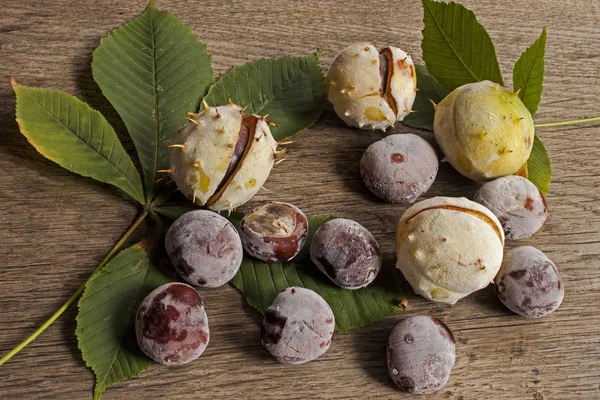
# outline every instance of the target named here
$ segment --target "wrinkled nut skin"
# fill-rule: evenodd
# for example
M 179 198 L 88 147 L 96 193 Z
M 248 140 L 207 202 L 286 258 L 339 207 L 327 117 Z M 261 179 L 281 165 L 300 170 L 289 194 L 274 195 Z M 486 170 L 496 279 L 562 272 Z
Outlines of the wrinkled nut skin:
M 500 177 L 514 174 L 523 166 L 529 157 L 534 142 L 534 128 L 532 116 L 517 95 L 490 81 L 483 81 L 460 86 L 453 91 L 436 106 L 433 129 L 435 138 L 448 162 L 461 174 L 475 181 L 485 181 Z
M 243 257 L 243 247 L 239 236 L 233 225 L 224 217 L 214 212 L 206 210 L 194 210 L 184 214 L 173 223 L 166 234 L 165 243 L 167 253 L 178 274 L 185 280 L 195 286 L 212 288 L 221 286 L 231 280 L 240 267 Z
M 294 205 L 280 202 L 274 202 L 256 208 L 242 219 L 240 226 L 240 235 L 245 251 L 252 256 L 266 262 L 284 262 L 293 259 L 304 246 L 308 232 L 308 220 L 302 211 Z
M 495 288 L 499 298 L 508 309 L 524 317 L 537 318 L 550 314 L 560 306 L 564 297 L 564 285 L 555 264 L 541 251 L 531 246 L 522 246 L 513 249 L 506 254 L 501 268 L 495 280 Z
M 315 359 L 325 353 L 328 349 L 334 336 L 335 320 L 333 312 L 327 302 L 320 296 L 312 290 L 300 287 L 290 287 L 281 292 L 265 312 L 261 333 L 261 339 L 264 346 L 279 362 L 293 364 L 301 364 Z
M 382 262 L 379 245 L 371 233 L 357 222 L 341 218 L 337 218 L 324 223 L 314 234 L 310 248 L 310 255 L 313 263 L 337 285 L 345 289 L 355 290 L 366 286 L 372 282 L 380 271 Z
M 484 184 L 475 194 L 474 200 L 491 210 L 502 224 L 506 239 L 521 239 L 529 237 L 538 231 L 547 219 L 547 210 L 545 198 L 534 184 L 527 179 L 520 176 L 512 176 L 502 177 Z
M 419 136 L 412 134 L 395 134 L 378 141 L 369 146 L 363 155 L 360 164 L 361 176 L 368 189 L 379 198 L 389 203 L 411 203 L 428 190 L 434 181 L 439 167 L 438 157 L 432 146 Z
M 210 335 L 207 316 L 200 296 L 191 286 L 181 283 L 168 283 L 157 288 L 146 297 L 141 304 L 136 315 L 136 335 L 138 344 L 145 354 L 158 363 L 168 365 L 179 365 L 186 364 L 198 358 L 207 347 Z
M 414 65 L 410 56 L 401 49 L 393 47 L 387 47 L 380 52 L 372 45 L 368 43 L 355 43 L 345 48 L 335 59 L 328 73 L 326 85 L 329 99 L 339 117 L 348 125 L 365 129 L 374 129 L 385 130 L 393 125 L 397 121 L 401 121 L 410 112 L 416 96 L 416 74 Z
M 257 116 L 246 116 L 242 108 L 234 104 L 229 104 L 224 106 L 214 107 L 205 106 L 205 110 L 193 116 L 192 120 L 181 129 L 175 141 L 171 156 L 171 176 L 183 194 L 199 206 L 206 206 L 214 211 L 232 210 L 249 201 L 260 189 L 268 177 L 273 166 L 277 144 L 270 131 L 267 121 Z
M 429 394 L 440 390 L 447 382 L 455 362 L 455 340 L 452 332 L 441 320 L 426 316 L 414 316 L 403 319 L 396 325 L 389 336 L 387 348 L 387 361 L 389 374 L 396 385 L 402 390 L 414 394 Z
M 399 221 L 396 240 L 397 260 L 397 267 L 416 293 L 432 301 L 453 304 L 464 297 L 487 286 L 492 280 L 500 268 L 503 256 L 504 236 L 501 224 L 491 211 L 479 204 L 465 198 L 435 197 L 415 204 L 404 213 Z

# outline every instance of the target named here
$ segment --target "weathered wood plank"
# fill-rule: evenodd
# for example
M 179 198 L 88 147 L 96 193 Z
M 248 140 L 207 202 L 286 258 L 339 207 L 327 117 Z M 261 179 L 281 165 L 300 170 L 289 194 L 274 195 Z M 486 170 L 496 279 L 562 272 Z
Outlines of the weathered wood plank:
M 298 367 L 280 366 L 263 350 L 258 336 L 260 317 L 231 287 L 202 291 L 211 323 L 211 344 L 200 360 L 181 368 L 154 366 L 140 377 L 109 388 L 105 398 L 158 398 L 162 397 L 295 399 L 318 398 L 404 398 L 388 378 L 385 363 L 385 342 L 394 323 L 406 315 L 429 314 L 444 319 L 457 336 L 457 362 L 448 385 L 432 399 L 600 399 L 600 320 L 596 308 L 600 301 L 600 131 L 597 125 L 539 130 L 554 163 L 554 180 L 548 199 L 550 217 L 543 230 L 525 243 L 541 248 L 557 263 L 566 284 L 566 298 L 560 310 L 541 320 L 527 320 L 511 314 L 501 306 L 490 287 L 450 307 L 427 302 L 407 290 L 410 309 L 357 332 L 338 335 L 329 351 L 316 361 Z M 14 117 L 14 97 L 7 78 L 11 74 L 24 84 L 59 88 L 79 97 L 102 111 L 122 135 L 124 127 L 91 78 L 90 55 L 102 35 L 143 11 L 145 1 L 80 2 L 63 0 L 45 3 L 4 0 L 0 26 L 0 171 L 0 322 L 0 354 L 8 351 L 55 311 L 85 279 L 135 218 L 136 205 L 115 189 L 71 174 L 39 156 L 18 132 Z M 322 67 L 327 68 L 339 50 L 353 41 L 368 40 L 377 45 L 396 44 L 420 59 L 422 9 L 418 1 L 386 3 L 373 0 L 336 2 L 275 0 L 266 4 L 256 0 L 188 2 L 158 1 L 158 5 L 189 23 L 211 52 L 216 73 L 259 57 L 307 54 L 323 48 Z M 523 50 L 538 36 L 543 25 L 548 27 L 545 91 L 536 120 L 542 122 L 600 115 L 598 68 L 600 41 L 600 3 L 589 1 L 494 1 L 465 1 L 488 29 L 494 41 L 506 82 L 511 82 L 511 67 Z M 371 230 L 387 251 L 393 251 L 395 222 L 407 207 L 380 203 L 362 186 L 357 165 L 363 150 L 382 135 L 346 128 L 328 105 L 317 125 L 296 138 L 286 162 L 276 169 L 265 186 L 272 191 L 260 193 L 252 204 L 273 200 L 291 201 L 312 215 L 337 215 L 355 219 Z M 70 310 L 34 343 L 0 369 L 0 398 L 90 398 L 94 379 L 80 357 L 75 336 L 75 309 Z M 435 184 L 427 195 L 472 196 L 475 186 L 444 165 Z M 413 131 L 399 126 L 394 132 Z

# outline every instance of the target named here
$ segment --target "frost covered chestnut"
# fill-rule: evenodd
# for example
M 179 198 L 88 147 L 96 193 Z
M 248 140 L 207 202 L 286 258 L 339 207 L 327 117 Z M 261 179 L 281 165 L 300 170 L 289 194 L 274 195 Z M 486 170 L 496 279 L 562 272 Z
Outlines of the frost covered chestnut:
M 191 286 L 181 283 L 169 283 L 159 287 L 150 293 L 143 301 L 137 310 L 135 329 L 138 344 L 145 354 L 158 363 L 168 365 L 177 365 L 186 364 L 198 358 L 207 347 L 210 335 L 207 316 L 200 296 Z
M 381 268 L 382 260 L 379 245 L 373 236 L 368 230 L 358 223 L 349 219 L 337 218 L 324 223 L 315 233 L 310 246 L 310 255 L 312 260 L 322 272 L 326 274 L 334 283 L 343 288 L 353 290 L 367 286 L 375 279 Z
M 436 106 L 433 129 L 435 138 L 448 162 L 461 174 L 475 181 L 485 181 L 504 176 L 515 174 L 525 163 L 529 157 L 534 141 L 534 128 L 532 116 L 516 93 L 510 92 L 498 84 L 487 81 L 465 84 L 455 89 Z
M 303 247 L 308 233 L 308 220 L 302 211 L 293 205 L 281 202 L 274 202 L 256 208 L 242 219 L 240 227 L 240 235 L 245 250 L 252 256 L 266 262 L 284 262 L 293 259 Z
M 356 43 L 347 47 L 337 56 L 328 72 L 326 86 L 329 100 L 333 105 L 338 116 L 348 125 L 365 129 L 378 129 L 384 131 L 388 128 L 393 126 L 396 121 L 401 121 L 410 112 L 415 99 L 416 91 L 416 74 L 414 65 L 410 56 L 401 49 L 394 47 L 387 47 L 378 52 L 374 46 L 368 43 Z
M 247 116 L 242 108 L 232 103 L 217 107 L 210 107 L 204 102 L 204 110 L 197 114 L 191 114 L 190 122 L 181 129 L 174 143 L 168 146 L 173 147 L 170 172 L 171 176 L 183 194 L 199 206 L 206 206 L 214 211 L 230 210 L 234 209 L 250 200 L 264 184 L 272 169 L 277 152 L 277 143 L 270 132 L 268 120 L 256 115 Z
M 360 168 L 362 179 L 369 190 L 378 197 L 385 201 L 392 203 L 412 203 L 421 195 L 427 191 L 435 179 L 439 165 L 438 158 L 432 146 L 419 136 L 412 134 L 394 134 L 386 137 L 370 145 L 364 153 L 360 163 Z
M 501 265 L 503 256 L 504 236 L 501 224 L 491 211 L 479 204 L 465 198 L 435 197 L 415 204 L 403 214 L 398 224 L 396 243 L 397 257 L 397 267 L 416 293 L 432 301 L 454 304 L 460 299 L 487 286 L 495 276 Z
M 331 308 L 323 298 L 312 290 L 300 287 L 289 287 L 277 295 L 274 301 L 265 312 L 261 334 L 262 343 L 271 354 L 281 363 L 300 364 L 316 359 L 327 351 L 333 339 L 335 324 L 335 319 Z
M 243 256 L 243 250 L 241 240 L 234 226 L 224 217 L 214 212 L 207 210 L 194 210 L 184 214 L 173 223 L 166 234 L 165 241 L 167 253 L 173 265 L 181 277 L 192 285 L 202 287 L 219 287 L 228 282 L 237 272 L 241 264 Z
M 529 180 L 520 176 L 511 175 L 485 183 L 474 196 L 474 200 L 491 210 L 496 216 L 502 225 L 507 239 L 521 239 L 529 237 L 539 230 L 546 220 L 547 216 L 546 202 L 544 197 L 536 186 Z
M 399 388 L 413 394 L 428 394 L 440 390 L 447 382 L 455 362 L 455 341 L 451 330 L 440 320 L 426 316 L 412 316 L 404 319 L 397 324 L 389 336 L 387 350 L 387 363 L 390 376 Z
M 537 318 L 549 314 L 558 308 L 562 302 L 564 295 L 564 286 L 555 264 L 541 251 L 531 246 L 522 246 L 513 249 L 506 254 L 500 270 L 495 280 L 495 287 L 499 298 L 506 307 L 518 314 L 525 317 Z

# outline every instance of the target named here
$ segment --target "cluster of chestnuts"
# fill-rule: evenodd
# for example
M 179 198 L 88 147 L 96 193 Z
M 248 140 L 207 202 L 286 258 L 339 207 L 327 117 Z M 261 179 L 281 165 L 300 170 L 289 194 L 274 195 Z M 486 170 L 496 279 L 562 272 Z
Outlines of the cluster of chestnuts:
M 465 198 L 435 197 L 414 204 L 405 211 L 398 222 L 396 239 L 397 267 L 416 293 L 430 300 L 451 304 L 493 282 L 500 300 L 513 312 L 528 317 L 542 317 L 560 307 L 565 289 L 555 265 L 541 251 L 525 245 L 504 253 L 505 240 L 528 238 L 540 229 L 547 217 L 544 195 L 528 180 L 517 174 L 526 163 L 533 145 L 534 129 L 531 115 L 516 94 L 488 81 L 460 86 L 435 106 L 434 137 L 444 157 L 460 174 L 483 184 L 472 201 Z M 224 217 L 207 209 L 188 212 L 174 222 L 166 234 L 165 247 L 175 269 L 186 283 L 169 283 L 156 289 L 141 303 L 135 323 L 139 346 L 151 359 L 163 364 L 185 364 L 199 357 L 209 343 L 209 326 L 203 303 L 194 287 L 207 288 L 219 287 L 233 278 L 242 263 L 243 253 L 268 263 L 291 261 L 307 243 L 308 221 L 302 210 L 290 204 L 276 202 L 257 207 L 242 219 L 238 229 Z M 232 103 L 211 109 L 205 102 L 202 113 L 193 114 L 173 145 L 170 174 L 182 192 L 196 204 L 217 211 L 234 209 L 251 199 L 268 177 L 278 152 L 267 121 L 258 115 L 247 116 L 242 108 Z M 347 46 L 334 61 L 327 77 L 327 94 L 341 120 L 354 127 L 386 130 L 409 114 L 416 96 L 416 72 L 410 56 L 399 48 L 387 47 L 380 51 L 366 42 Z M 290 287 L 279 293 L 264 315 L 260 338 L 264 346 L 279 362 L 297 364 L 313 360 L 327 351 L 334 336 L 335 318 L 332 309 L 320 295 L 303 287 Z M 436 392 L 447 382 L 456 357 L 453 333 L 441 320 L 426 316 L 414 316 L 401 320 L 389 335 L 387 360 L 390 377 L 403 390 L 417 394 Z M 364 185 L 376 196 L 389 203 L 414 203 L 434 182 L 440 165 L 434 147 L 416 134 L 394 134 L 369 145 L 359 164 Z M 346 290 L 356 290 L 372 283 L 382 268 L 381 249 L 372 234 L 356 221 L 340 218 L 327 221 L 316 231 L 308 247 L 311 261 L 332 283 Z
M 396 242 L 397 267 L 416 293 L 430 300 L 451 304 L 493 282 L 500 300 L 509 310 L 526 317 L 539 317 L 549 314 L 560 306 L 564 295 L 564 287 L 556 266 L 539 250 L 529 246 L 518 247 L 504 253 L 505 239 L 524 239 L 539 231 L 547 217 L 546 199 L 535 185 L 519 174 L 525 169 L 534 142 L 534 128 L 532 116 L 517 95 L 492 82 L 484 81 L 458 87 L 435 106 L 434 137 L 446 161 L 467 178 L 483 183 L 472 201 L 465 198 L 437 197 L 422 201 L 408 208 L 398 222 Z M 367 129 L 385 130 L 396 121 L 386 113 L 388 108 L 398 111 L 397 103 L 406 109 L 396 115 L 399 121 L 409 112 L 415 98 L 416 82 L 395 79 L 403 70 L 414 76 L 411 58 L 399 49 L 389 48 L 381 51 L 379 64 L 372 56 L 377 52 L 371 44 L 359 43 L 347 47 L 334 61 L 327 80 L 328 95 L 338 116 L 349 125 Z M 394 134 L 373 143 L 364 153 L 360 163 L 361 176 L 367 188 L 378 198 L 391 203 L 412 203 L 429 189 L 436 177 L 439 165 L 436 151 L 427 141 L 413 134 Z M 447 380 L 454 361 L 454 341 L 448 328 L 435 318 L 413 317 L 401 321 L 393 331 L 388 344 L 388 364 L 390 375 L 400 388 L 413 393 L 430 393 L 441 388 Z M 366 104 L 374 108 L 375 97 L 386 122 L 377 122 L 372 109 L 366 112 Z M 403 54 L 400 61 L 389 55 Z M 369 67 L 369 62 L 380 69 Z
M 170 227 L 164 240 L 168 255 L 176 271 L 189 284 L 171 283 L 163 285 L 148 295 L 139 308 L 136 321 L 136 332 L 140 347 L 152 359 L 161 364 L 184 364 L 192 361 L 200 356 L 208 344 L 209 332 L 207 316 L 201 299 L 194 288 L 213 288 L 223 285 L 233 278 L 241 265 L 244 251 L 253 257 L 269 263 L 289 261 L 296 257 L 305 244 L 309 228 L 307 218 L 300 209 L 288 203 L 274 202 L 256 208 L 242 218 L 238 231 L 224 216 L 208 210 L 193 210 L 178 218 Z M 326 352 L 332 342 L 336 318 L 327 302 L 315 292 L 301 287 L 290 287 L 279 294 L 265 313 L 261 335 L 262 344 L 279 362 L 297 364 L 313 360 Z M 311 258 L 329 279 L 339 286 L 350 290 L 364 287 L 373 281 L 381 269 L 381 255 L 379 246 L 370 232 L 358 223 L 345 219 L 333 219 L 323 224 L 316 232 L 310 246 Z

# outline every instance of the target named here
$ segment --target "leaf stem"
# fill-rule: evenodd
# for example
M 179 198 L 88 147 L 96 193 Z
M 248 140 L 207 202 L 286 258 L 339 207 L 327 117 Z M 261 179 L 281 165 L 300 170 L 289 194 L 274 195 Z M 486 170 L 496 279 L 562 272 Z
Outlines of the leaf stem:
M 535 128 L 539 128 L 552 127 L 570 125 L 580 124 L 598 121 L 600 121 L 600 117 L 594 117 L 592 118 L 566 121 L 549 123 L 541 124 L 534 124 Z
M 84 291 L 86 285 L 94 274 L 107 264 L 107 263 L 126 241 L 142 222 L 149 213 L 149 210 L 144 210 L 120 239 L 114 246 L 98 266 L 86 280 L 68 300 L 40 327 L 22 342 L 6 354 L 0 359 L 0 365 L 2 365 L 34 340 L 43 332 L 70 307 Z

